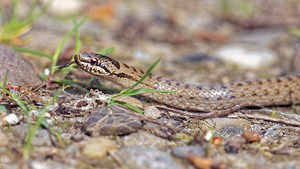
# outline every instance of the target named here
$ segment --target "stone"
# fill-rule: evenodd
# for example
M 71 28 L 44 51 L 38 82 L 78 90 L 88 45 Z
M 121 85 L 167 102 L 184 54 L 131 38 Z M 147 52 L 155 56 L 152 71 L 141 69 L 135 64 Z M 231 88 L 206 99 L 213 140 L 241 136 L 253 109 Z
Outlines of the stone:
M 172 155 L 176 156 L 180 158 L 187 158 L 187 154 L 191 154 L 198 157 L 205 157 L 206 153 L 204 148 L 200 146 L 176 146 L 178 147 L 174 147 L 171 152 L 172 154 Z
M 118 156 L 123 160 L 125 164 L 128 168 L 137 169 L 180 169 L 182 168 L 168 153 L 152 148 L 141 146 L 128 146 L 130 147 L 125 147 L 121 149 L 121 150 L 117 152 Z
M 19 123 L 20 119 L 15 115 L 17 114 L 10 114 L 8 115 L 4 118 L 6 122 L 10 125 L 17 125 L 15 124 Z
M 7 137 L 2 131 L 1 129 L 0 131 L 0 146 L 4 146 L 8 145 L 9 141 Z
M 24 58 L 18 53 L 5 46 L 1 45 L 0 46 L 0 61 L 1 59 L 0 66 L 0 81 L 3 82 L 5 75 L 6 71 L 8 71 L 8 74 L 7 83 L 18 86 L 31 86 L 38 85 L 42 83 L 40 79 L 34 71 L 33 67 Z
M 130 134 L 130 135 L 122 137 L 121 140 L 121 144 L 125 146 L 132 146 L 136 145 L 152 147 L 153 148 L 164 149 L 165 147 L 169 147 L 174 145 L 175 144 L 171 142 L 144 131 L 138 131 L 140 132 Z
M 86 121 L 82 128 L 82 129 L 86 134 L 95 136 L 102 135 L 126 135 L 135 132 L 142 127 L 142 125 L 140 121 L 137 117 L 132 115 L 128 113 L 128 111 L 132 111 L 125 108 L 118 106 L 106 107 L 108 106 L 100 106 L 93 111 Z
M 89 158 L 96 158 L 100 159 L 105 158 L 110 150 L 116 149 L 116 147 L 114 143 L 110 140 L 104 137 L 95 137 L 97 138 L 92 138 L 82 143 L 82 149 L 81 149 L 83 154 Z
M 35 134 L 31 142 L 32 145 L 35 146 L 51 146 L 52 144 L 51 139 L 54 138 L 50 136 L 48 131 L 46 129 L 38 128 L 40 129 L 36 130 Z M 28 133 L 28 125 L 26 124 L 22 124 L 20 125 L 19 125 L 12 127 L 12 131 L 14 135 L 18 137 L 22 140 L 25 141 Z
M 226 62 L 229 62 L 234 63 L 242 67 L 254 69 L 258 69 L 264 66 L 270 65 L 275 62 L 275 61 L 277 57 L 275 53 L 269 49 L 267 48 L 259 47 L 254 45 L 248 44 L 229 44 L 225 46 L 224 46 L 216 51 L 214 55 L 215 55 L 220 59 Z

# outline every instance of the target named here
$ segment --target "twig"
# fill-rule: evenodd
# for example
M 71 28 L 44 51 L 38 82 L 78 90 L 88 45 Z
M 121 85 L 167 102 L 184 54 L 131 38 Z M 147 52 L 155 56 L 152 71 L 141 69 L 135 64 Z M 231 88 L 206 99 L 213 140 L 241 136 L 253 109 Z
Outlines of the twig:
M 246 111 L 241 111 L 246 113 L 234 113 L 229 115 L 228 117 L 232 117 L 236 118 L 238 117 L 243 118 L 258 119 L 268 121 L 274 122 L 281 123 L 288 125 L 295 126 L 299 127 L 300 126 L 300 122 L 297 121 L 292 119 L 279 118 L 271 117 L 272 116 L 257 114 L 259 113 L 250 114 L 249 111 L 245 112 Z

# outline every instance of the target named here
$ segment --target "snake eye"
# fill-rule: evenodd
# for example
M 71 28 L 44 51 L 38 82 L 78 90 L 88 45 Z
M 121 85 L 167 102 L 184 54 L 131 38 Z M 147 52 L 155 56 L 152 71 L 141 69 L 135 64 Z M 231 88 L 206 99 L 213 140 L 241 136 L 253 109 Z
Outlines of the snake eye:
M 95 66 L 96 66 L 97 60 L 95 59 L 91 59 L 91 64 Z

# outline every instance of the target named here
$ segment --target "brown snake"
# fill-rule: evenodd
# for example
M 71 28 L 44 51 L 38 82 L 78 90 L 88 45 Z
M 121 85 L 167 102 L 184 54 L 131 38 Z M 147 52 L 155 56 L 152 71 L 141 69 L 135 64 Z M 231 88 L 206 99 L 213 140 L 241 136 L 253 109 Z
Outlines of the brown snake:
M 207 86 L 203 86 L 186 84 L 149 74 L 149 76 L 135 88 L 149 88 L 161 90 L 165 90 L 178 91 L 175 93 L 145 93 L 141 95 L 176 109 L 186 110 L 184 111 L 178 111 L 178 113 L 191 117 L 200 118 L 205 118 L 218 116 L 227 114 L 243 107 L 254 106 L 288 105 L 300 103 L 300 75 L 294 75 L 268 79 L 264 79 L 249 81 L 244 81 Z M 135 83 L 144 75 L 143 71 L 136 68 L 117 61 L 107 56 L 102 55 L 90 52 L 76 54 L 74 57 L 77 64 L 80 68 L 89 73 L 98 77 L 103 78 L 127 88 Z

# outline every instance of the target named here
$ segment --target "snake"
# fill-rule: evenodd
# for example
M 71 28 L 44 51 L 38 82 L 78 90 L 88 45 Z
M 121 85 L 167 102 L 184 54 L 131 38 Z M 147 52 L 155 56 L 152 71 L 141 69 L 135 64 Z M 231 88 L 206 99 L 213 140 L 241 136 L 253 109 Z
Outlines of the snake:
M 300 103 L 300 75 L 290 75 L 265 79 L 249 80 L 233 82 L 225 84 L 201 85 L 188 84 L 158 76 L 151 73 L 141 82 L 134 88 L 147 88 L 165 91 L 177 91 L 173 93 L 142 93 L 143 96 L 167 106 L 172 110 L 185 116 L 197 118 L 201 119 L 225 115 L 243 108 L 248 107 L 278 106 L 298 104 Z M 108 56 L 99 54 L 92 52 L 85 52 L 74 55 L 74 62 L 83 70 L 97 77 L 110 81 L 123 87 L 128 88 L 137 82 L 145 73 L 143 70 L 130 66 L 125 63 L 122 63 Z

